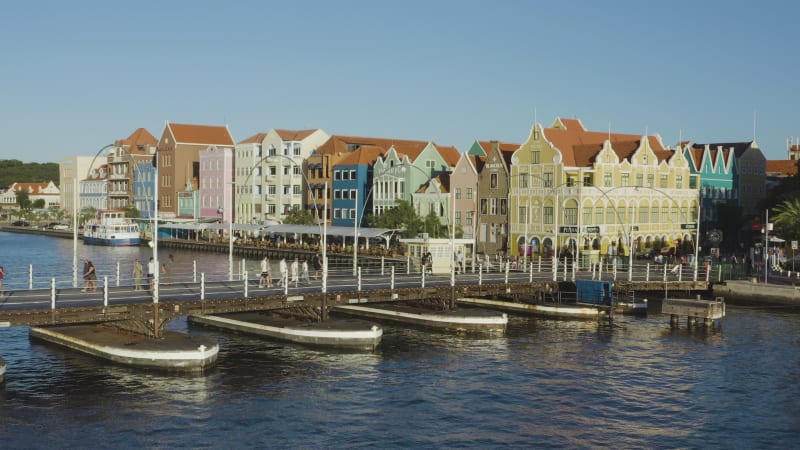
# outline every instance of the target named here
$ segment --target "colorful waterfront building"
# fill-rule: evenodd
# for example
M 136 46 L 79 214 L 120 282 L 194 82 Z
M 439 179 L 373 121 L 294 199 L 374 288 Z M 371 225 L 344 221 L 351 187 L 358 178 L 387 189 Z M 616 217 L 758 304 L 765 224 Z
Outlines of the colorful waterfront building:
M 478 211 L 475 229 L 476 233 L 476 253 L 490 259 L 508 255 L 509 237 L 509 221 L 508 208 L 510 181 L 510 166 L 513 154 L 519 148 L 519 144 L 495 141 L 476 141 L 466 153 L 482 158 L 482 166 L 478 174 L 478 185 L 477 189 L 478 205 Z
M 695 247 L 700 184 L 689 168 L 681 152 L 665 148 L 658 135 L 639 135 L 588 131 L 579 120 L 557 118 L 549 129 L 535 123 L 528 138 L 513 155 L 510 168 L 509 217 L 512 254 L 519 256 L 527 244 L 531 249 L 532 256 L 545 255 L 583 254 L 584 262 L 604 256 L 632 256 L 632 252 L 642 252 L 649 249 L 690 255 Z

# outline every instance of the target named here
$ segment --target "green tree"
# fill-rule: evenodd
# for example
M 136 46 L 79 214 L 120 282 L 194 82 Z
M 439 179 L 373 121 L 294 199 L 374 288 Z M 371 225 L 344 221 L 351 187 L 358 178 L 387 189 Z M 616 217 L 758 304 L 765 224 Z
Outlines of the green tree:
M 286 215 L 286 216 L 283 220 L 284 224 L 317 225 L 317 222 L 309 211 L 301 209 L 299 206 L 294 206 Z
M 35 209 L 43 209 L 45 206 L 46 205 L 45 200 L 40 198 L 32 202 L 31 206 Z
M 140 211 L 132 204 L 127 204 L 123 209 L 125 213 L 125 217 L 128 218 L 136 218 L 140 217 Z
M 790 240 L 800 240 L 800 199 L 791 200 L 786 200 L 773 209 L 777 214 L 773 219 L 778 228 L 778 231 L 783 238 Z
M 31 204 L 30 197 L 27 191 L 20 190 L 15 193 L 16 199 L 16 204 L 22 209 L 29 209 Z
M 81 208 L 79 215 L 79 224 L 83 224 L 88 221 L 95 218 L 97 215 L 97 209 L 90 206 Z

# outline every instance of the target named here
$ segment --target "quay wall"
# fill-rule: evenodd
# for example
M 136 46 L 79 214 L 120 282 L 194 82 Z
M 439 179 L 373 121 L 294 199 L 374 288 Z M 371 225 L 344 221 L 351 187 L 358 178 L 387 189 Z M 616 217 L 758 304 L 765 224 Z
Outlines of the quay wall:
M 800 307 L 800 286 L 768 284 L 748 281 L 728 281 L 722 284 L 714 284 L 713 289 L 714 296 L 721 296 L 725 298 L 726 302 L 733 304 L 750 305 L 772 305 Z

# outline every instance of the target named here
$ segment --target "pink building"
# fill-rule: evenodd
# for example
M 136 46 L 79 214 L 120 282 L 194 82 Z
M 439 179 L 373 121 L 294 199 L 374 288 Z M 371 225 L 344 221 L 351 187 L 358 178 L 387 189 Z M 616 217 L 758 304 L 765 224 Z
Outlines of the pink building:
M 200 218 L 207 219 L 220 219 L 226 223 L 233 219 L 233 193 L 232 188 L 234 164 L 233 157 L 233 149 L 228 147 L 209 146 L 208 148 L 199 152 L 199 162 Z

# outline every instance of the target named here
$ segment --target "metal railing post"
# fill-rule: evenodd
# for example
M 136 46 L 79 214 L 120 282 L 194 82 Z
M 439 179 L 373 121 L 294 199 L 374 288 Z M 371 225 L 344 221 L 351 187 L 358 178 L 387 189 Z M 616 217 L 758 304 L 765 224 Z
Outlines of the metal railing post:
M 506 285 L 508 284 L 509 272 L 510 263 L 506 262 L 504 280 Z
M 533 264 L 531 263 L 528 268 L 529 270 L 529 283 L 533 281 L 533 270 L 534 272 Z
M 56 297 L 56 280 L 53 276 L 53 278 L 51 278 L 51 309 L 55 309 Z
M 119 287 L 120 285 L 120 263 L 121 262 L 117 261 L 116 266 L 116 286 Z
M 104 281 L 103 292 L 103 305 L 107 307 L 108 305 L 108 293 L 109 289 L 108 282 L 108 276 L 104 276 L 103 281 Z
M 478 279 L 478 284 L 479 286 L 482 285 L 483 266 L 482 264 L 483 263 L 479 264 Z
M 393 290 L 394 290 L 395 282 L 395 267 L 393 264 L 391 267 L 391 274 L 390 289 Z
M 29 290 L 32 290 L 33 288 L 33 266 L 31 263 L 29 266 Z
M 425 286 L 425 272 L 426 272 L 424 267 L 423 265 L 423 269 L 421 273 L 421 287 L 424 288 Z
M 205 300 L 205 274 L 201 272 L 200 291 L 200 300 Z
M 385 265 L 385 257 L 383 256 L 381 256 L 381 273 L 382 277 L 384 275 Z
M 248 272 L 244 270 L 243 274 L 244 290 L 243 288 L 244 294 L 244 298 L 248 298 Z
M 362 274 L 361 267 L 357 267 L 357 290 L 360 291 L 362 290 Z
M 193 260 L 193 270 L 192 268 L 193 274 L 193 283 L 196 283 L 197 281 L 197 264 L 196 260 Z

